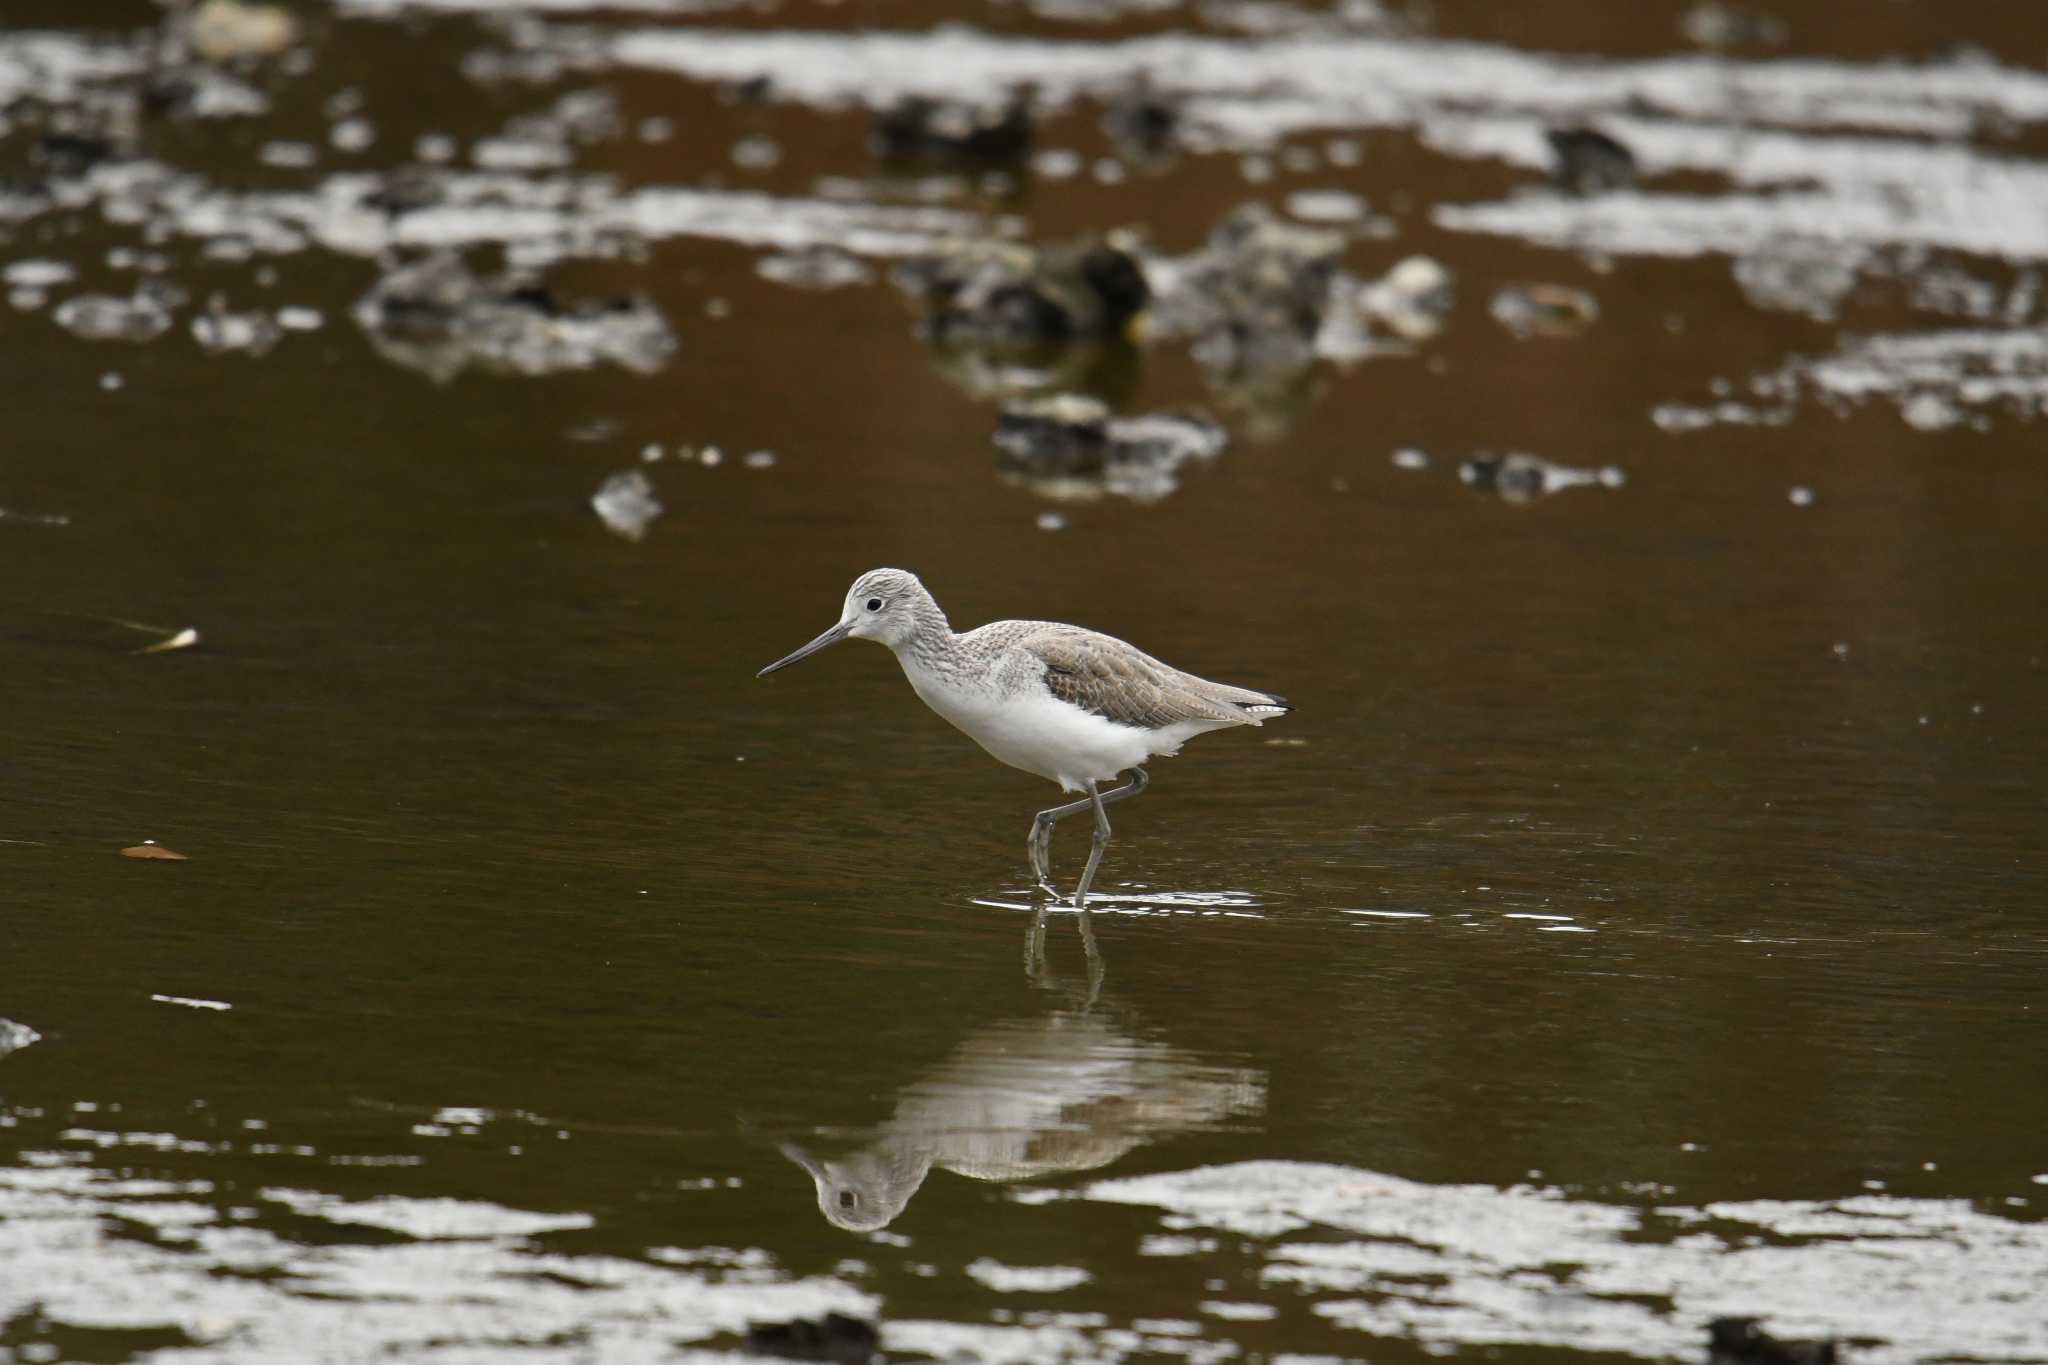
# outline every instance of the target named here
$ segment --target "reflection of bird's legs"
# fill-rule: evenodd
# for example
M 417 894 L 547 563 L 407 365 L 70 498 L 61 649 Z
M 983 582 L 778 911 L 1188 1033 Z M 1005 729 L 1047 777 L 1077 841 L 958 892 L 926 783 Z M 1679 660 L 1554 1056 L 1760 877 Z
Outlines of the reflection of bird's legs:
M 1047 906 L 1041 905 L 1037 910 L 1026 937 L 1024 955 L 1027 981 L 1034 986 L 1047 989 L 1059 988 L 1060 983 L 1050 970 L 1046 949 Z M 1087 962 L 1088 988 L 1082 1009 L 1092 1009 L 1100 994 L 1106 975 L 1106 966 L 1096 940 L 1091 914 L 1083 909 L 1077 917 Z
M 1107 842 L 1107 823 L 1101 807 L 1142 793 L 1149 784 L 1149 776 L 1143 769 L 1133 767 L 1131 783 L 1099 795 L 1091 782 L 1089 797 L 1039 812 L 1035 818 L 1027 842 L 1027 852 L 1040 888 L 1057 897 L 1057 892 L 1051 883 L 1049 848 L 1053 825 L 1066 816 L 1093 809 L 1098 815 L 1097 847 L 1095 859 L 1099 859 L 1100 845 Z M 1093 859 L 1081 885 L 1084 893 L 1094 869 Z M 1083 896 L 1077 895 L 1078 904 Z
M 1084 907 L 1078 917 L 1087 960 L 1089 988 L 1083 1010 L 1092 1009 L 1098 999 L 1106 974 L 1105 963 L 1099 951 L 1094 934 L 1091 915 Z

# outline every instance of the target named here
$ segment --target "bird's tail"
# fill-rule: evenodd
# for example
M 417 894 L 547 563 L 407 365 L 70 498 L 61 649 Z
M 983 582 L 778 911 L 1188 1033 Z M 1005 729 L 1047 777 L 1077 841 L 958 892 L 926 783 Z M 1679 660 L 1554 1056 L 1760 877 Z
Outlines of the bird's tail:
M 1295 708 L 1283 696 L 1251 689 L 1214 685 L 1213 700 L 1243 716 L 1248 723 L 1258 725 L 1267 720 L 1290 713 Z

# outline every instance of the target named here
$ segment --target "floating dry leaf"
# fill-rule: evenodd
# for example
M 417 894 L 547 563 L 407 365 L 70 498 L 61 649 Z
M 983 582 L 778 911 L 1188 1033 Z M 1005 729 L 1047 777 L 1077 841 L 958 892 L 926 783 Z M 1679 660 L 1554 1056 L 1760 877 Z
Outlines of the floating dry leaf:
M 231 1003 L 206 999 L 153 993 L 150 997 L 152 1002 L 165 1003 L 191 1008 L 215 1011 L 227 1011 L 233 1008 Z
M 126 847 L 120 851 L 122 855 L 128 858 L 183 861 L 188 860 L 188 856 L 169 849 L 157 844 L 152 840 L 138 845 Z
M 300 26 L 290 10 L 278 5 L 244 3 L 240 0 L 208 0 L 189 16 L 186 35 L 195 52 L 206 62 L 223 62 L 277 55 L 293 45 L 300 37 Z
M 1556 338 L 1577 336 L 1599 318 L 1598 302 L 1588 292 L 1563 285 L 1539 283 L 1506 287 L 1496 294 L 1491 310 L 1494 318 L 1518 338 L 1537 336 Z
M 186 648 L 198 643 L 200 637 L 195 628 L 187 627 L 154 643 L 134 651 L 134 654 L 142 655 L 160 653 Z

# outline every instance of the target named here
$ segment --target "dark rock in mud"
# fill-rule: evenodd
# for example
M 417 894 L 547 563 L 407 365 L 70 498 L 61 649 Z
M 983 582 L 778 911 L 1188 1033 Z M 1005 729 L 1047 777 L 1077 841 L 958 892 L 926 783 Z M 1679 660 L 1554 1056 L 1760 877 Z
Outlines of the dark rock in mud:
M 842 1365 L 865 1365 L 879 1352 L 880 1336 L 875 1324 L 837 1312 L 830 1312 L 822 1319 L 796 1319 L 788 1322 L 752 1325 L 747 1332 L 744 1348 L 748 1353 L 788 1360 L 815 1362 L 836 1362 Z
M 776 88 L 772 75 L 761 73 L 727 83 L 719 88 L 719 99 L 726 104 L 761 107 L 768 104 L 775 98 Z
M 1708 1324 L 1709 1348 L 1709 1365 L 1837 1365 L 1839 1353 L 1835 1340 L 1787 1340 L 1774 1337 L 1764 1331 L 1756 1318 L 1731 1316 L 1715 1319 Z
M 471 365 L 502 373 L 537 375 L 610 362 L 642 374 L 658 371 L 672 357 L 677 345 L 666 321 L 650 300 L 637 295 L 564 303 L 542 282 L 515 275 L 486 280 L 473 275 L 455 255 L 437 255 L 397 269 L 378 282 L 353 310 L 357 320 L 385 358 L 444 382 Z
M 1172 151 L 1181 123 L 1181 112 L 1176 105 L 1150 91 L 1138 91 L 1119 98 L 1106 109 L 1100 122 L 1103 131 L 1126 158 L 1139 163 L 1159 162 Z
M 144 113 L 159 117 L 172 117 L 190 112 L 197 104 L 201 84 L 190 72 L 179 69 L 164 69 L 152 72 L 143 80 L 139 91 L 140 107 Z
M 1228 437 L 1220 425 L 1202 413 L 1174 413 L 1115 418 L 1101 401 L 1077 394 L 1056 394 L 1005 403 L 992 439 L 1000 453 L 999 466 L 1039 491 L 1054 496 L 1092 496 L 1106 491 L 1140 500 L 1161 498 L 1175 488 L 1174 470 L 1189 458 L 1213 458 L 1227 446 Z
M 31 161 L 52 179 L 76 179 L 84 176 L 101 163 L 114 157 L 115 149 L 111 140 L 102 137 L 58 131 L 44 134 L 37 142 L 31 154 Z
M 897 283 L 920 300 L 926 312 L 924 328 L 929 339 L 946 344 L 1029 345 L 1118 337 L 1152 296 L 1143 267 L 1133 255 L 1111 244 L 1096 242 L 1045 248 L 995 241 L 971 241 L 905 264 L 896 274 Z
M 1545 135 L 1554 155 L 1553 182 L 1569 194 L 1589 196 L 1630 188 L 1636 177 L 1636 158 L 1627 146 L 1606 133 L 1587 127 L 1550 129 Z
M 255 86 L 202 64 L 175 70 L 166 70 L 151 76 L 141 91 L 144 110 L 151 113 L 177 118 L 253 117 L 268 112 L 269 99 Z
M 1004 404 L 992 441 L 1013 466 L 1051 474 L 1100 473 L 1108 458 L 1110 409 L 1098 400 L 1071 394 L 1057 394 Z
M 360 201 L 363 207 L 381 212 L 391 220 L 432 207 L 444 201 L 447 193 L 442 176 L 429 168 L 415 166 L 398 169 L 381 177 L 377 184 L 364 193 Z
M 985 106 L 910 95 L 876 114 L 869 136 L 870 147 L 884 159 L 984 163 L 1016 162 L 1029 152 L 1033 137 L 1033 117 L 1027 104 L 1019 98 L 1001 106 Z

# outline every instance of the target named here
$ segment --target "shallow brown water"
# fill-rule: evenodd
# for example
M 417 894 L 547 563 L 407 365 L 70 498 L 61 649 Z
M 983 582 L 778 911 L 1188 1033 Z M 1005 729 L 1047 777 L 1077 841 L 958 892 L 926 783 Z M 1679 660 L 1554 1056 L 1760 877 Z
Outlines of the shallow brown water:
M 315 15 L 302 71 L 252 68 L 264 113 L 148 124 L 127 160 L 194 176 L 201 192 L 138 191 L 102 170 L 77 200 L 0 221 L 6 259 L 73 266 L 1 332 L 0 665 L 11 685 L 0 771 L 0 1017 L 0 1082 L 0 1360 L 650 1360 L 737 1350 L 749 1324 L 845 1310 L 880 1320 L 887 1352 L 980 1360 L 1694 1356 L 1718 1314 L 1859 1342 L 1858 1359 L 2045 1360 L 2044 920 L 2041 316 L 2048 27 L 1998 6 L 1805 6 L 1778 56 L 1685 57 L 1673 7 L 1564 7 L 1555 27 L 1477 5 L 1397 28 L 1258 38 L 1176 8 L 1098 28 L 999 5 L 932 40 L 910 10 L 800 5 L 689 17 L 661 3 L 560 14 L 509 34 L 447 5 L 354 2 Z M 1341 188 L 1385 220 L 1343 256 L 1361 280 L 1418 251 L 1451 269 L 1459 297 L 1441 335 L 1401 353 L 1313 366 L 1284 403 L 1213 389 L 1183 344 L 1151 343 L 1103 373 L 1124 410 L 1209 406 L 1235 439 L 1160 500 L 1052 500 L 997 473 L 993 406 L 942 375 L 886 276 L 895 254 L 942 233 L 879 178 L 840 90 L 869 60 L 913 92 L 1014 77 L 1041 91 L 1040 147 L 1109 158 L 1091 91 L 1141 68 L 1182 97 L 1217 145 L 1112 181 L 1040 173 L 1008 196 L 953 181 L 934 213 L 1015 218 L 1038 240 L 1134 222 L 1183 251 L 1238 202 Z M 918 570 L 961 627 L 1009 615 L 1076 620 L 1299 706 L 1282 724 L 1201 739 L 1115 817 L 1093 992 L 1075 916 L 1050 916 L 1045 970 L 1029 967 L 1024 830 L 1052 789 L 998 766 L 924 710 L 880 651 L 849 646 L 759 682 L 753 671 L 827 626 L 852 575 L 880 563 Z M 678 336 L 665 367 L 433 380 L 379 356 L 349 315 L 387 251 L 512 240 L 571 294 L 645 291 Z M 289 198 L 410 161 L 422 133 L 474 147 L 571 90 L 613 90 L 625 127 L 489 193 L 394 225 Z M 8 166 L 23 166 L 69 62 L 126 63 L 153 7 L 66 32 L 68 6 L 26 6 L 0 30 Z M 1540 129 L 1577 117 L 1624 129 L 1645 167 L 1639 193 L 1569 202 L 1541 189 Z M 151 343 L 81 340 L 53 318 L 64 298 L 133 288 L 138 247 L 193 298 Z M 1459 480 L 1461 460 L 1514 449 L 1625 479 L 1517 504 Z M 1580 336 L 1519 340 L 1488 315 L 1497 289 L 1538 280 L 1589 290 L 1600 315 Z M 212 293 L 233 309 L 319 309 L 264 356 L 205 353 L 187 326 Z M 875 281 L 820 293 L 756 274 L 770 243 L 844 243 Z M 1766 307 L 1732 266 L 1822 256 L 1854 267 L 1835 295 Z M 608 474 L 638 468 L 667 510 L 637 542 L 608 531 L 589 501 Z M 586 64 L 542 83 L 492 78 L 476 54 L 572 52 Z M 1931 367 L 1862 363 L 1861 339 L 1934 338 Z M 766 105 L 720 100 L 720 71 L 774 69 Z M 1991 51 L 1963 96 L 1934 57 L 1956 42 Z M 338 94 L 375 128 L 364 151 L 331 146 Z M 295 233 L 250 261 L 209 258 L 209 242 Z M 728 154 L 745 135 L 773 137 L 780 162 L 749 172 Z M 107 618 L 200 631 L 177 652 Z M 1071 825 L 1053 844 L 1063 879 L 1086 849 Z M 273 141 L 307 143 L 312 166 L 265 162 Z M 119 857 L 152 838 L 187 862 Z

